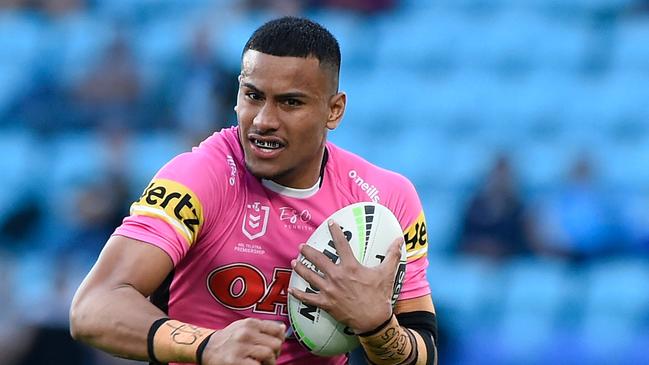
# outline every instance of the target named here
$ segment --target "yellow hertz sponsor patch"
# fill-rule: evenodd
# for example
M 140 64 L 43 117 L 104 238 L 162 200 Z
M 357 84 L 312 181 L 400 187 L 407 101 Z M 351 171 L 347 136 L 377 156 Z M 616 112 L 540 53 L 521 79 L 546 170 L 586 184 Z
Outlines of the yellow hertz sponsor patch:
M 427 255 L 427 235 L 425 217 L 423 211 L 422 211 L 414 222 L 404 231 L 404 238 L 406 246 L 408 260 L 412 260 Z
M 204 220 L 202 207 L 196 195 L 189 189 L 185 186 L 175 181 L 164 179 L 154 179 L 142 194 L 138 201 L 132 204 L 130 211 L 131 215 L 140 215 L 160 218 L 173 227 L 186 239 L 190 246 L 195 242 Z

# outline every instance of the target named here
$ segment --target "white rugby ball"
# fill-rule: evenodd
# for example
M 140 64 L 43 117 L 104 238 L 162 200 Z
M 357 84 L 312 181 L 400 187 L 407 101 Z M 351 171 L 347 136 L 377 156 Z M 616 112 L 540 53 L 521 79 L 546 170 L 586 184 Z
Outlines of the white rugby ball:
M 378 265 L 382 262 L 387 251 L 392 242 L 404 234 L 397 219 L 389 209 L 379 204 L 370 202 L 362 202 L 347 206 L 334 213 L 315 230 L 306 243 L 326 255 L 335 262 L 339 261 L 328 226 L 327 221 L 331 219 L 341 226 L 357 260 L 364 265 L 370 267 Z M 338 322 L 327 312 L 317 307 L 305 304 L 289 294 L 288 303 L 289 317 L 293 332 L 299 342 L 314 354 L 322 356 L 332 356 L 347 353 L 359 345 L 358 339 L 349 328 Z M 406 262 L 405 243 L 401 250 L 401 260 L 395 275 L 395 284 L 393 289 L 392 304 L 394 305 L 399 295 L 405 274 Z M 294 271 L 290 278 L 289 286 L 306 292 L 315 292 L 308 282 Z M 314 271 L 318 270 L 300 254 L 298 260 Z

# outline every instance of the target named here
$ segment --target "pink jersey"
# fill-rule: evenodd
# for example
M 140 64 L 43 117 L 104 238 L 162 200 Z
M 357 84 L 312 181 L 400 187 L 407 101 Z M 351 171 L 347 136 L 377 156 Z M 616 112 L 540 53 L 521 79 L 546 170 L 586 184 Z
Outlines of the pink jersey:
M 179 155 L 160 170 L 137 202 L 132 205 L 131 214 L 114 233 L 152 244 L 164 250 L 173 261 L 174 269 L 163 305 L 171 318 L 208 328 L 221 329 L 234 321 L 248 317 L 281 321 L 289 325 L 287 311 L 287 288 L 291 271 L 290 261 L 298 256 L 298 248 L 327 217 L 344 206 L 361 201 L 373 201 L 385 205 L 397 216 L 403 228 L 408 252 L 408 262 L 400 299 L 419 297 L 431 293 L 425 274 L 427 263 L 427 240 L 424 213 L 413 185 L 401 175 L 380 168 L 330 143 L 326 143 L 327 158 L 320 185 L 310 189 L 291 189 L 255 177 L 246 170 L 243 152 L 238 139 L 238 127 L 233 127 L 214 134 L 190 152 Z M 345 356 L 326 358 L 312 355 L 294 339 L 289 338 L 283 346 L 278 364 L 308 363 L 312 364 L 343 364 L 346 360 Z

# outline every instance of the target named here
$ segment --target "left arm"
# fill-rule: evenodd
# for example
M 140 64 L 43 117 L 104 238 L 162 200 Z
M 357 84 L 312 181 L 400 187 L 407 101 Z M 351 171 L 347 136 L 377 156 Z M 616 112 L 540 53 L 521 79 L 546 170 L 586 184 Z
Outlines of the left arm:
M 375 267 L 365 267 L 357 261 L 339 226 L 334 223 L 329 228 L 341 262 L 336 265 L 325 256 L 313 248 L 305 245 L 301 246 L 301 253 L 325 275 L 319 275 L 294 259 L 292 266 L 296 272 L 311 284 L 320 289 L 318 293 L 308 293 L 289 287 L 289 293 L 302 302 L 320 307 L 357 334 L 370 364 L 385 365 L 436 364 L 437 351 L 435 345 L 436 328 L 434 307 L 430 295 L 399 301 L 393 311 L 391 300 L 396 271 L 401 255 L 402 239 L 395 240 L 389 249 L 383 262 Z
M 369 333 L 360 335 L 359 339 L 365 353 L 366 360 L 370 364 L 383 365 L 392 364 L 437 365 L 437 328 L 434 308 L 430 294 L 421 297 L 398 301 L 394 310 L 394 314 L 382 325 Z

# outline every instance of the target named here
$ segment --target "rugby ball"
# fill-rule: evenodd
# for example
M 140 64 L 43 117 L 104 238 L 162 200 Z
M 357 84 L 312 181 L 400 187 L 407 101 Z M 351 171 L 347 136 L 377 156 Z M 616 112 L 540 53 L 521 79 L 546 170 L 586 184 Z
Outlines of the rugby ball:
M 389 209 L 379 204 L 370 202 L 362 202 L 347 206 L 332 214 L 315 230 L 306 243 L 331 258 L 335 262 L 339 261 L 328 226 L 327 221 L 331 219 L 340 225 L 348 241 L 357 260 L 364 265 L 370 267 L 378 265 L 382 262 L 389 247 L 395 240 L 404 234 L 397 219 Z M 347 353 L 359 345 L 358 339 L 349 328 L 338 322 L 325 311 L 317 307 L 305 304 L 289 294 L 288 303 L 289 318 L 293 332 L 298 341 L 312 353 L 321 356 L 332 356 Z M 404 243 L 401 250 L 401 259 L 396 273 L 391 304 L 395 304 L 400 292 L 406 269 L 406 252 Z M 312 292 L 317 291 L 305 280 L 294 271 L 290 278 L 289 286 L 303 291 Z M 319 270 L 300 254 L 298 260 L 314 271 Z

